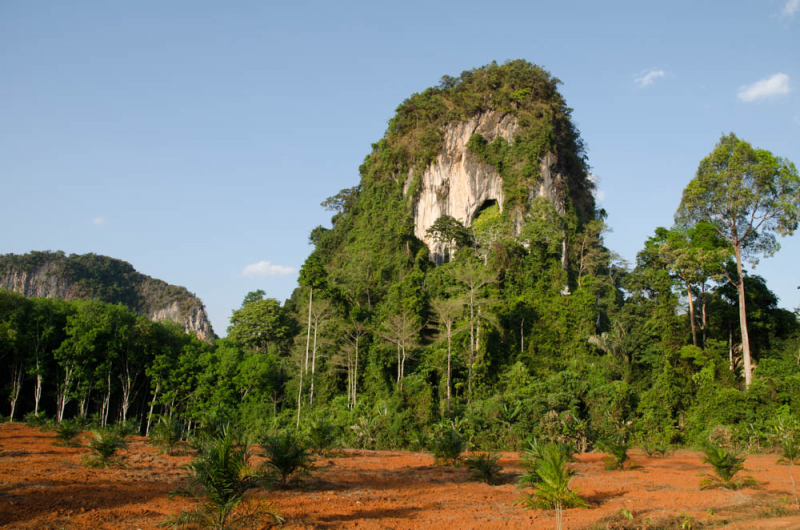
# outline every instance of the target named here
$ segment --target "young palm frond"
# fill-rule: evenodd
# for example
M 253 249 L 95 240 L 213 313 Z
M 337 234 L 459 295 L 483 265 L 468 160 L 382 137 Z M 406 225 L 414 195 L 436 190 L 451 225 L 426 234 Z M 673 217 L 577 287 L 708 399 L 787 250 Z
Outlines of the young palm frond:
M 264 477 L 250 468 L 249 461 L 252 452 L 248 443 L 239 443 L 229 429 L 225 429 L 222 433 L 197 443 L 198 455 L 187 467 L 188 479 L 187 486 L 178 490 L 173 494 L 190 496 L 198 503 L 197 508 L 189 513 L 185 511 L 169 519 L 164 523 L 177 528 L 191 525 L 222 530 L 229 527 L 248 523 L 256 523 L 268 517 L 279 523 L 282 519 L 272 510 L 270 505 L 259 502 L 249 502 L 243 498 L 247 492 L 266 483 Z
M 736 476 L 744 467 L 745 457 L 741 457 L 736 453 L 727 451 L 723 446 L 714 444 L 708 444 L 703 450 L 705 454 L 703 461 L 711 465 L 716 473 L 716 476 L 706 474 L 706 477 L 700 484 L 701 489 L 710 489 L 719 487 L 736 490 L 750 486 L 754 486 L 758 484 L 752 477 L 746 476 Z
M 128 446 L 127 440 L 117 432 L 111 429 L 102 429 L 93 431 L 93 437 L 89 442 L 89 448 L 93 454 L 85 459 L 85 463 L 90 467 L 109 467 L 113 465 L 122 466 L 125 458 L 117 453 L 121 450 L 126 450 Z
M 182 436 L 183 427 L 180 422 L 176 419 L 166 417 L 162 417 L 159 422 L 155 427 L 150 438 L 150 442 L 168 455 L 173 455 Z
M 59 445 L 69 447 L 76 447 L 81 445 L 77 438 L 82 432 L 81 426 L 75 422 L 67 420 L 56 425 L 55 432 L 56 444 Z
M 461 454 L 465 448 L 465 441 L 454 425 L 448 424 L 440 424 L 437 433 L 433 438 L 431 449 L 437 465 L 459 465 Z
M 793 488 L 793 492 L 796 506 L 800 509 L 800 499 L 798 498 L 797 489 L 793 473 L 793 466 L 800 457 L 800 441 L 796 432 L 787 430 L 782 432 L 779 430 L 781 446 L 781 460 L 787 463 L 790 477 Z
M 620 470 L 624 469 L 625 463 L 629 460 L 628 451 L 629 445 L 621 438 L 614 440 L 608 440 L 602 441 L 600 445 L 603 449 L 611 454 L 611 456 L 604 459 L 605 467 L 606 470 Z
M 498 463 L 500 455 L 493 453 L 481 453 L 479 454 L 474 454 L 466 459 L 465 465 L 469 469 L 473 471 L 472 475 L 472 479 L 484 482 L 491 485 L 498 483 L 500 474 L 503 468 Z
M 518 490 L 526 487 L 535 488 L 538 484 L 540 480 L 539 476 L 536 472 L 536 463 L 543 458 L 543 452 L 546 447 L 535 438 L 528 442 L 528 446 L 520 455 L 522 461 L 522 465 L 525 470 L 517 479 Z
M 321 418 L 310 422 L 308 429 L 308 438 L 311 446 L 319 455 L 327 454 L 328 450 L 333 449 L 336 445 L 338 437 L 338 429 L 325 418 Z
M 563 522 L 563 509 L 588 506 L 586 501 L 579 496 L 577 490 L 570 490 L 569 483 L 574 472 L 567 467 L 567 457 L 561 449 L 552 445 L 550 445 L 541 450 L 541 458 L 537 460 L 535 470 L 539 478 L 533 495 L 526 493 L 516 503 L 527 509 L 554 509 L 556 517 L 556 527 L 561 530 Z
M 270 471 L 280 476 L 280 484 L 284 487 L 288 486 L 289 480 L 293 474 L 308 472 L 312 466 L 311 448 L 304 444 L 290 431 L 276 436 L 268 436 L 262 441 L 263 455 L 266 459 L 265 465 Z

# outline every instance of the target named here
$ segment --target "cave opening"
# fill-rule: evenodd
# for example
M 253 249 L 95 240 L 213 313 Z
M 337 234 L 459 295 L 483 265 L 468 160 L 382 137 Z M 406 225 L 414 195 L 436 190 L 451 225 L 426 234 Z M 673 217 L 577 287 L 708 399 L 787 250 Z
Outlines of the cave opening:
M 473 223 L 481 214 L 481 213 L 490 208 L 498 205 L 498 201 L 495 199 L 486 199 L 480 207 L 476 211 L 472 217 Z

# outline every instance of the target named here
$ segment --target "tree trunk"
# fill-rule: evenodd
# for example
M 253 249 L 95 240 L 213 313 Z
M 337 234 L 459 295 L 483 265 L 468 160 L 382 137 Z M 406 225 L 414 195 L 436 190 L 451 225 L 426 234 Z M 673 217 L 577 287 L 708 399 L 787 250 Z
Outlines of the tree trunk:
M 359 340 L 357 337 L 356 341 L 355 358 L 354 366 L 353 383 L 353 393 L 352 400 L 353 408 L 355 408 L 357 404 L 357 386 L 358 372 L 359 350 Z
M 23 377 L 23 363 L 20 361 L 15 368 L 12 380 L 12 389 L 10 397 L 10 403 L 11 407 L 10 414 L 10 422 L 13 422 L 16 405 L 20 393 Z
M 68 363 L 65 367 L 65 373 L 63 383 L 57 394 L 57 421 L 60 423 L 63 419 L 65 408 L 69 400 L 69 395 L 71 388 L 73 369 Z
M 702 328 L 702 346 L 704 350 L 706 348 L 707 338 L 707 299 L 705 289 L 705 284 L 703 284 L 702 289 L 702 301 L 701 306 L 702 320 L 701 324 Z
M 150 404 L 147 422 L 146 429 L 145 437 L 149 436 L 149 431 L 151 424 L 154 406 L 156 400 L 160 389 L 160 381 L 157 385 Z
M 471 288 L 470 293 L 470 348 L 468 372 L 468 403 L 471 402 L 472 392 L 473 358 L 474 360 L 474 289 Z
M 40 367 L 40 361 L 37 356 L 36 363 L 36 372 L 35 399 L 35 406 L 34 415 L 38 416 L 39 403 L 40 403 L 42 387 L 42 379 Z
M 693 344 L 696 348 L 698 346 L 696 329 L 694 305 L 691 285 L 687 280 L 686 285 L 688 296 L 689 310 Z
M 311 319 L 313 299 L 313 287 L 310 287 L 309 296 L 309 305 L 307 327 L 307 337 L 305 355 L 305 363 L 304 367 L 301 367 L 300 380 L 298 392 L 298 406 L 296 424 L 296 428 L 299 429 L 300 423 L 301 406 L 302 402 L 302 393 L 303 373 L 308 370 L 308 362 L 310 341 L 311 325 Z
M 739 297 L 739 316 L 742 340 L 742 352 L 745 377 L 745 385 L 748 389 L 752 380 L 752 366 L 746 313 L 745 300 L 745 292 L 741 252 L 741 245 L 735 245 L 735 253 L 737 264 L 738 281 L 736 286 Z
M 315 374 L 315 366 L 317 347 L 318 322 L 315 318 L 314 329 L 314 334 L 312 354 L 311 378 L 310 383 L 310 392 L 309 405 L 313 406 Z
M 448 321 L 447 326 L 448 351 L 447 354 L 447 412 L 449 416 L 451 407 L 451 335 L 452 323 Z

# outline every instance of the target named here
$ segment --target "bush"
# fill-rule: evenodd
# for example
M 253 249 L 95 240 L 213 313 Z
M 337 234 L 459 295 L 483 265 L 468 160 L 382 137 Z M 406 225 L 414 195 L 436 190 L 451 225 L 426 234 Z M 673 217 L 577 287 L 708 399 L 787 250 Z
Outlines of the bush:
M 93 454 L 85 459 L 85 463 L 90 467 L 109 467 L 113 465 L 121 466 L 124 461 L 124 457 L 117 455 L 118 451 L 127 449 L 128 445 L 127 441 L 123 436 L 111 429 L 93 431 L 93 438 L 89 441 L 89 447 Z
M 500 455 L 493 453 L 480 453 L 474 454 L 467 458 L 465 464 L 467 468 L 473 471 L 472 476 L 473 480 L 481 481 L 491 485 L 498 484 L 500 475 L 503 468 L 498 463 Z
M 268 516 L 278 523 L 282 520 L 269 506 L 256 502 L 248 502 L 243 498 L 248 491 L 265 484 L 265 476 L 255 472 L 248 466 L 251 453 L 249 444 L 239 442 L 229 429 L 224 429 L 222 433 L 215 436 L 210 436 L 198 442 L 198 455 L 187 467 L 188 477 L 188 485 L 178 490 L 173 494 L 189 496 L 199 504 L 194 511 L 181 513 L 174 517 L 167 519 L 166 523 L 176 527 L 197 525 L 202 528 L 222 529 L 229 525 L 256 523 Z
M 310 422 L 308 429 L 308 437 L 311 447 L 319 454 L 326 454 L 327 451 L 335 447 L 338 441 L 339 435 L 337 428 L 325 418 L 321 418 Z
M 758 484 L 752 477 L 744 476 L 736 476 L 744 467 L 745 458 L 739 456 L 734 452 L 730 452 L 722 446 L 717 444 L 709 443 L 703 449 L 705 456 L 703 462 L 710 464 L 713 468 L 717 476 L 707 475 L 700 485 L 701 489 L 710 489 L 719 487 L 736 490 L 750 486 L 754 486 Z
M 538 484 L 540 480 L 539 476 L 536 472 L 536 465 L 538 461 L 542 459 L 545 445 L 541 443 L 535 438 L 528 442 L 528 446 L 520 455 L 522 462 L 522 466 L 525 471 L 517 478 L 517 482 L 520 488 L 528 487 L 535 488 Z
M 182 436 L 183 426 L 178 420 L 166 417 L 162 417 L 153 430 L 149 441 L 163 452 L 169 455 L 173 455 Z
M 577 490 L 570 490 L 569 483 L 574 472 L 567 467 L 567 459 L 563 451 L 554 445 L 549 445 L 540 450 L 541 457 L 537 459 L 535 471 L 538 476 L 538 481 L 533 495 L 526 493 L 516 503 L 527 509 L 551 509 L 555 511 L 557 528 L 562 528 L 563 508 L 587 507 L 586 501 L 579 496 Z
M 435 436 L 433 437 L 431 449 L 437 465 L 459 465 L 461 454 L 465 448 L 465 443 L 463 438 L 457 429 L 454 424 L 440 424 Z
M 611 456 L 604 458 L 605 468 L 607 470 L 620 470 L 624 469 L 625 464 L 629 459 L 628 453 L 629 445 L 621 438 L 601 441 L 600 445 L 603 450 L 611 454 Z
M 288 486 L 290 478 L 297 473 L 307 473 L 311 468 L 312 462 L 310 448 L 299 440 L 290 430 L 282 434 L 265 437 L 262 442 L 263 454 L 266 460 L 265 465 L 271 472 L 278 475 L 280 483 L 283 487 Z
M 81 434 L 82 430 L 81 426 L 77 422 L 66 420 L 56 425 L 55 432 L 56 444 L 69 447 L 75 447 L 80 446 L 80 442 L 76 438 Z
M 53 420 L 49 418 L 44 414 L 35 415 L 32 411 L 23 416 L 23 422 L 27 425 L 31 427 L 38 427 L 43 430 L 47 430 L 53 426 Z

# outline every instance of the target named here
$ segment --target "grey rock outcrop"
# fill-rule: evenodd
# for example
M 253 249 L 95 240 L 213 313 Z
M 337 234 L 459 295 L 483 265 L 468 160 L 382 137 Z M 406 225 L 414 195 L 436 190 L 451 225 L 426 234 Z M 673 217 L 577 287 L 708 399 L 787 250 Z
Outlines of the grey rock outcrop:
M 91 254 L 66 256 L 63 252 L 34 252 L 24 255 L 0 255 L 0 288 L 10 290 L 29 297 L 56 298 L 67 300 L 86 299 L 96 299 L 111 303 L 122 303 L 133 311 L 154 321 L 173 321 L 181 324 L 187 333 L 193 333 L 202 340 L 211 342 L 215 337 L 202 301 L 183 287 L 175 286 L 139 273 L 129 264 L 120 260 Z

